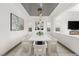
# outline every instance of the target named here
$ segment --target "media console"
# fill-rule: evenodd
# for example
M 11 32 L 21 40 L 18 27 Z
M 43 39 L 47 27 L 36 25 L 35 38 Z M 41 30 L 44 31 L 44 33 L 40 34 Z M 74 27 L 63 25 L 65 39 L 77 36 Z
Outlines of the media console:
M 68 33 L 71 35 L 79 35 L 79 31 L 75 30 L 72 30 Z

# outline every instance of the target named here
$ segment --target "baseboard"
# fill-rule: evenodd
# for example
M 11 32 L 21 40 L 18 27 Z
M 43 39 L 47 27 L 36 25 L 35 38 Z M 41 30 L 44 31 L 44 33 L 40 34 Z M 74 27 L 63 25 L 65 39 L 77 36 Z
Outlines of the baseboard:
M 14 49 L 19 45 L 21 44 L 21 42 L 19 43 L 12 48 L 4 54 L 1 56 L 5 56 Z
M 77 56 L 78 56 L 76 53 L 69 48 L 65 46 L 65 45 L 58 41 L 58 43 L 64 47 L 71 52 Z

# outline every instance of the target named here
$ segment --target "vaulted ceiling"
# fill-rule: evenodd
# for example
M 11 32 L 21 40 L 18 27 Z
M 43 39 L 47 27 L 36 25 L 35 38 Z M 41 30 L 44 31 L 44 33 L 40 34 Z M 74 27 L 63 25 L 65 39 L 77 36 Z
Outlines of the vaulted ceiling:
M 42 8 L 44 10 L 42 12 L 43 16 L 49 16 L 53 10 L 57 7 L 58 3 L 22 3 L 23 6 L 30 16 L 38 16 L 38 11 L 37 10 L 38 8 Z

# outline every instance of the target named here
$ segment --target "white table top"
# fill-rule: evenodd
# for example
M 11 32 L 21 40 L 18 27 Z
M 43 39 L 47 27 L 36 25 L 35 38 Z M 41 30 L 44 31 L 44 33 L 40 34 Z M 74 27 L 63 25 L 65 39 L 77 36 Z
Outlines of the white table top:
M 52 40 L 50 37 L 50 35 L 46 33 L 43 34 L 45 35 L 38 36 L 40 35 L 36 35 L 35 33 L 33 34 L 32 34 L 31 38 L 28 40 L 33 41 L 47 41 Z

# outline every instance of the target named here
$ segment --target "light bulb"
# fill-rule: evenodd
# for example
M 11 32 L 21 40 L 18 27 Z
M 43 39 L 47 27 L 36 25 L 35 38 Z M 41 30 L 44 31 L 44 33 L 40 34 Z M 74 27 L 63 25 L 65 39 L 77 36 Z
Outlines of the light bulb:
M 41 2 L 40 5 L 41 9 L 43 6 L 43 4 Z

